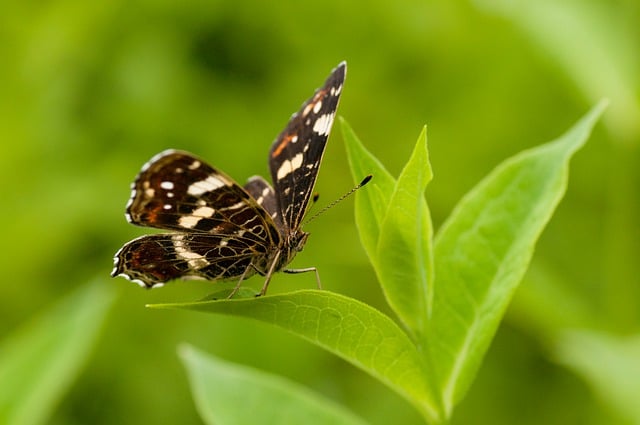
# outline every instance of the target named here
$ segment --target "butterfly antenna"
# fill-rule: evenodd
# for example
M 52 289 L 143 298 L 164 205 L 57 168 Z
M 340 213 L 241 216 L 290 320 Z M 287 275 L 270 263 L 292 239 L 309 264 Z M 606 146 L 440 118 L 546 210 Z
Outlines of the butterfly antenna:
M 364 186 L 372 179 L 373 175 L 367 175 L 360 183 L 346 193 L 323 208 L 308 219 L 304 221 L 303 225 L 307 224 L 315 219 L 326 211 L 333 207 L 351 195 L 359 189 Z M 314 201 L 318 199 L 314 196 Z

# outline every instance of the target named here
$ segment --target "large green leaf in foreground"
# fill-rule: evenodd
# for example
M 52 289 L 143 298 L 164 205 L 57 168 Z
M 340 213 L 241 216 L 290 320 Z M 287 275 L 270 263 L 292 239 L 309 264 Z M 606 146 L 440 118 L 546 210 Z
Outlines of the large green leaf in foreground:
M 390 209 L 397 208 L 412 211 L 415 222 L 429 223 L 428 208 L 417 209 L 396 196 L 394 207 L 390 205 L 394 193 L 415 194 L 423 180 L 419 178 L 393 180 L 359 141 L 351 129 L 343 121 L 343 131 L 354 179 L 369 169 L 381 172 L 383 184 L 376 186 L 375 173 L 371 184 L 376 191 L 362 190 L 356 196 L 356 220 L 362 241 L 368 252 L 390 305 L 416 337 L 414 325 L 419 329 L 422 320 L 428 325 L 426 331 L 418 334 L 424 339 L 416 344 L 427 348 L 422 359 L 431 377 L 437 376 L 439 381 L 434 383 L 448 418 L 469 387 L 515 289 L 526 271 L 537 239 L 565 192 L 569 159 L 586 141 L 605 104 L 601 103 L 573 128 L 558 140 L 520 154 L 504 162 L 463 198 L 442 228 L 436 240 L 433 266 L 429 264 L 430 234 L 413 229 L 417 241 L 405 256 L 424 256 L 423 269 L 408 267 L 402 260 L 396 264 L 402 268 L 395 273 L 404 277 L 403 281 L 394 282 L 393 262 L 381 261 L 382 254 L 394 249 L 390 243 L 385 251 L 379 249 L 385 238 L 382 233 L 391 234 L 395 230 L 382 226 Z M 421 318 L 405 319 L 411 299 L 406 298 L 400 303 L 388 294 L 401 290 L 415 297 L 426 288 L 429 295 L 434 292 L 430 310 Z M 424 176 L 429 176 L 430 166 L 426 155 L 421 155 Z M 408 165 L 415 169 L 420 140 Z M 410 222 L 405 214 L 405 220 L 396 220 L 399 227 Z M 402 235 L 402 228 L 396 228 L 395 233 Z M 427 277 L 435 274 L 435 283 Z M 395 249 L 401 249 L 401 244 L 395 243 Z
M 255 369 L 228 362 L 205 354 L 188 345 L 179 349 L 182 360 L 187 370 L 195 402 L 202 419 L 208 424 L 251 425 L 258 423 L 265 425 L 290 424 L 326 425 L 330 424 L 349 425 L 364 425 L 364 422 L 345 409 L 297 384 L 276 375 L 272 375 Z
M 371 307 L 354 299 L 327 291 L 315 290 L 302 290 L 284 294 L 246 299 L 237 299 L 174 304 L 158 304 L 150 306 L 156 308 L 178 308 L 248 317 L 276 325 L 327 349 L 362 369 L 386 384 L 413 403 L 424 416 L 432 420 L 438 418 L 438 409 L 434 403 L 428 382 L 433 380 L 424 369 L 420 355 L 409 338 L 390 318 Z
M 502 163 L 463 198 L 442 227 L 435 241 L 435 271 L 436 275 L 433 314 L 429 322 L 428 338 L 432 364 L 436 365 L 443 402 L 448 416 L 469 387 L 511 298 L 526 271 L 538 238 L 565 192 L 570 158 L 586 141 L 592 128 L 604 109 L 605 103 L 601 102 L 563 136 L 552 142 L 521 153 Z

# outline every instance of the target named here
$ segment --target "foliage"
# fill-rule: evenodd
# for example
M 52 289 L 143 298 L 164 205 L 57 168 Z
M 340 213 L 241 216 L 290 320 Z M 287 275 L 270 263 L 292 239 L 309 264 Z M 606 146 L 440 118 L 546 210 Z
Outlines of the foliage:
M 256 424 L 256 418 L 260 418 L 260 423 L 265 425 L 303 423 L 312 425 L 317 424 L 361 425 L 365 423 L 340 407 L 322 398 L 299 385 L 276 376 L 209 356 L 190 346 L 183 346 L 180 351 L 181 357 L 189 376 L 195 402 L 202 418 L 208 424 Z
M 153 305 L 162 308 L 179 308 L 249 317 L 279 326 L 340 356 L 384 382 L 411 402 L 430 423 L 446 422 L 472 382 L 515 289 L 526 271 L 537 239 L 566 190 L 570 157 L 585 143 L 604 106 L 602 102 L 569 131 L 557 140 L 522 153 L 504 162 L 465 196 L 442 228 L 432 251 L 430 215 L 422 193 L 431 177 L 426 145 L 426 128 L 421 134 L 413 154 L 398 179 L 394 181 L 371 154 L 367 152 L 343 120 L 343 128 L 355 180 L 371 167 L 382 173 L 381 186 L 374 180 L 370 191 L 360 192 L 356 206 L 357 222 L 366 248 L 390 306 L 406 329 L 407 334 L 387 316 L 359 301 L 330 292 L 307 290 L 257 298 L 211 300 L 194 303 Z M 435 294 L 430 304 L 430 292 Z

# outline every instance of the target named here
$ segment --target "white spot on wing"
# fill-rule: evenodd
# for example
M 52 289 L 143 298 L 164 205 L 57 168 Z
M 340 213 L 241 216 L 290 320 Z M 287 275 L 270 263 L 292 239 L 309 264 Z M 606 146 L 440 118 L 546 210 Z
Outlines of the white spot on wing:
M 302 113 L 302 116 L 305 117 L 310 112 L 312 107 L 313 107 L 313 104 L 308 104 L 304 109 Z
M 193 215 L 199 217 L 208 218 L 212 217 L 215 211 L 213 208 L 204 206 L 204 207 L 197 208 L 197 209 L 192 212 Z
M 191 215 L 186 215 L 179 218 L 179 225 L 182 227 L 191 229 L 195 227 L 202 218 L 203 217 L 199 217 Z
M 190 251 L 185 247 L 183 235 L 175 235 L 172 239 L 174 243 L 174 248 L 176 255 L 182 259 L 186 260 L 190 267 L 196 269 L 204 267 L 209 264 L 205 257 L 197 253 Z
M 160 185 L 161 188 L 167 190 L 172 190 L 174 187 L 174 183 L 170 181 L 162 181 Z
M 321 109 L 322 105 L 322 101 L 320 100 L 316 102 L 313 107 L 313 112 L 317 114 Z
M 135 184 L 132 184 L 131 187 L 131 196 L 128 201 L 125 208 L 128 210 L 132 205 L 137 195 L 137 192 L 135 188 Z
M 189 186 L 187 192 L 189 195 L 196 196 L 202 195 L 203 193 L 210 192 L 225 185 L 225 182 L 214 176 L 209 176 L 207 179 L 200 181 L 194 183 Z
M 285 177 L 292 172 L 297 169 L 302 165 L 303 159 L 303 153 L 299 153 L 291 159 L 284 161 L 280 167 L 277 172 L 277 179 L 281 179 Z
M 239 202 L 234 204 L 227 207 L 221 208 L 219 209 L 222 210 L 226 211 L 229 210 L 233 210 L 241 208 L 245 206 L 245 202 L 241 201 Z
M 136 278 L 132 278 L 127 275 L 123 273 L 117 276 L 119 276 L 124 277 L 132 282 L 137 284 L 141 287 L 144 288 L 148 287 L 146 283 L 145 282 L 141 280 Z M 160 284 L 155 284 L 151 286 L 152 288 Z
M 319 134 L 324 136 L 328 135 L 332 125 L 334 117 L 334 114 L 324 114 L 317 118 L 315 122 L 313 127 L 313 131 Z

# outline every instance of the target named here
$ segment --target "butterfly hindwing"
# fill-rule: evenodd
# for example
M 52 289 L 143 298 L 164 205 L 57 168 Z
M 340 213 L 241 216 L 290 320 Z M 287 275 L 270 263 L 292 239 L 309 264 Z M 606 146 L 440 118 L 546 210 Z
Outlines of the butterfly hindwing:
M 270 151 L 269 160 L 270 169 L 278 204 L 284 225 L 288 230 L 294 230 L 299 227 L 306 210 L 315 182 L 326 144 L 334 119 L 346 73 L 346 63 L 344 62 L 334 69 L 321 88 L 317 89 L 314 95 L 301 106 L 300 110 L 291 117 L 289 123 L 273 144 Z
M 265 247 L 255 244 L 253 240 L 231 235 L 223 235 L 203 233 L 173 233 L 142 236 L 127 243 L 116 254 L 113 275 L 123 276 L 145 287 L 154 287 L 177 278 L 189 279 L 224 280 L 250 276 L 256 271 L 250 267 L 252 258 L 257 255 L 264 255 Z
M 244 188 L 256 201 L 260 206 L 264 208 L 274 221 L 276 225 L 279 229 L 283 229 L 282 219 L 278 207 L 276 195 L 274 190 L 266 180 L 260 176 L 252 176 L 245 185 Z

